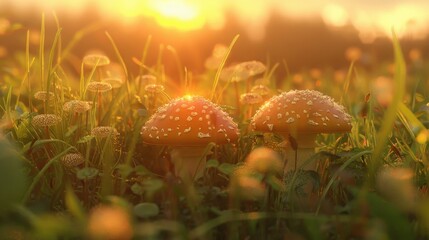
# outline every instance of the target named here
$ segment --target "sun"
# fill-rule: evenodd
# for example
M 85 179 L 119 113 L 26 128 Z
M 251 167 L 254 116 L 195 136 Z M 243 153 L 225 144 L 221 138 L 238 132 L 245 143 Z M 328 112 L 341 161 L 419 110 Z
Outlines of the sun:
M 106 12 L 113 13 L 118 17 L 122 18 L 122 20 L 131 21 L 136 20 L 142 16 L 155 19 L 156 22 L 161 26 L 167 28 L 171 28 L 186 31 L 195 30 L 203 28 L 206 22 L 206 17 L 203 11 L 203 4 L 195 0 L 124 0 L 120 1 L 108 1 L 103 4 L 103 8 L 105 8 Z
M 155 17 L 160 25 L 167 27 L 171 27 L 176 28 L 180 30 L 193 30 L 198 29 L 203 27 L 205 20 L 200 11 L 197 5 L 185 0 L 153 0 L 153 8 L 155 12 Z
M 197 3 L 187 0 L 152 0 L 148 2 L 147 9 L 149 14 L 154 17 L 159 24 L 164 27 L 173 28 L 186 31 L 199 29 L 203 27 L 205 23 L 205 19 L 203 14 Z

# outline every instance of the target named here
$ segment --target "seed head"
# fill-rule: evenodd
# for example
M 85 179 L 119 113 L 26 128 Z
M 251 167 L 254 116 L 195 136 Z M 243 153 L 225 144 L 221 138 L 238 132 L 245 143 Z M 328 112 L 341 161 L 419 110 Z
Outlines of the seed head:
M 93 92 L 98 92 L 98 93 L 110 91 L 112 89 L 112 85 L 110 83 L 104 82 L 90 82 L 87 87 L 87 90 Z
M 85 56 L 84 55 L 83 62 L 85 65 L 93 67 L 94 66 L 102 66 L 107 65 L 110 63 L 110 59 L 106 56 L 101 54 L 89 54 Z
M 163 85 L 157 84 L 149 84 L 145 86 L 145 91 L 151 93 L 155 94 L 163 92 L 165 88 L 164 87 Z
M 32 120 L 32 124 L 39 127 L 46 127 L 55 125 L 59 122 L 61 121 L 61 117 L 58 116 L 54 114 L 42 114 L 35 116 Z
M 270 90 L 267 86 L 263 85 L 256 85 L 252 87 L 251 92 L 253 93 L 257 93 L 262 96 L 266 96 L 270 94 Z
M 118 134 L 115 128 L 106 126 L 99 126 L 101 127 L 96 127 L 91 130 L 91 135 L 92 135 L 99 138 L 105 138 L 113 135 L 113 136 Z
M 68 168 L 72 168 L 77 166 L 83 163 L 84 161 L 84 157 L 79 153 L 71 153 L 64 155 L 61 160 L 61 162 L 64 166 Z
M 245 94 L 241 94 L 240 98 L 240 102 L 243 104 L 254 105 L 252 104 L 257 104 L 263 102 L 262 96 L 260 94 L 256 93 L 243 93 Z
M 41 100 L 42 101 L 46 101 L 50 100 L 54 98 L 54 94 L 51 92 L 49 92 L 49 95 L 47 91 L 39 91 L 34 94 L 35 99 Z
M 73 100 L 66 102 L 63 106 L 63 110 L 66 112 L 79 113 L 83 113 L 89 110 L 91 107 L 89 103 L 85 101 L 77 100 Z
M 233 66 L 228 67 L 222 70 L 220 77 L 221 80 L 225 81 L 238 82 L 243 81 L 249 79 L 249 78 L 262 73 L 266 70 L 266 66 L 262 63 L 258 61 L 249 61 L 247 62 L 243 62 Z
M 265 72 L 266 68 L 266 67 L 262 62 L 256 61 L 246 61 L 248 62 L 243 62 L 237 65 L 236 67 L 239 72 L 243 72 L 244 73 L 249 77 Z

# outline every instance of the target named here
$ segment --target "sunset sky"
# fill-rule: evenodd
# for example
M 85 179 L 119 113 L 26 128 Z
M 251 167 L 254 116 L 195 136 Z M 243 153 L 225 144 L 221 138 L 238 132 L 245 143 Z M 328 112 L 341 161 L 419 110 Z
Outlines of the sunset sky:
M 329 0 L 311 1 L 256 0 L 208 0 L 204 1 L 198 0 L 124 0 L 120 1 L 84 0 L 63 1 L 55 0 L 1 0 L 0 7 L 10 6 L 19 11 L 33 11 L 37 9 L 44 11 L 65 11 L 72 15 L 78 15 L 85 9 L 89 7 L 94 8 L 106 18 L 114 18 L 126 22 L 131 22 L 141 16 L 153 18 L 162 26 L 186 31 L 207 27 L 214 29 L 221 29 L 225 24 L 225 17 L 227 13 L 234 14 L 251 39 L 258 41 L 264 38 L 266 24 L 273 12 L 284 17 L 304 19 L 322 18 L 325 23 L 334 27 L 340 27 L 350 24 L 359 30 L 361 41 L 370 42 L 376 37 L 382 35 L 389 35 L 393 26 L 398 35 L 416 38 L 425 38 L 429 28 L 429 16 L 426 11 L 429 7 L 429 0 L 419 0 L 408 1 L 400 0 L 379 0 L 375 1 L 365 0 L 327 1 Z

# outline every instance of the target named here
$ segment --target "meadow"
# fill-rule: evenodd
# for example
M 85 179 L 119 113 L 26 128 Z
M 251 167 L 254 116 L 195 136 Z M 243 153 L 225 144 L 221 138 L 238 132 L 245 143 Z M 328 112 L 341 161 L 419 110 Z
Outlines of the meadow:
M 29 31 L 25 36 L 26 44 L 19 53 L 4 57 L 0 63 L 0 239 L 406 239 L 427 239 L 429 234 L 428 161 L 427 143 L 429 139 L 428 122 L 428 62 L 416 49 L 406 54 L 392 32 L 392 51 L 395 57 L 389 62 L 367 62 L 356 47 L 349 50 L 344 61 L 351 63 L 348 69 L 311 69 L 290 73 L 286 60 L 277 64 L 256 59 L 236 64 L 228 62 L 228 55 L 240 41 L 238 34 L 228 45 L 213 45 L 213 54 L 206 61 L 206 72 L 196 75 L 176 58 L 176 64 L 180 76 L 172 78 L 164 73 L 163 54 L 175 54 L 175 50 L 151 44 L 151 35 L 141 46 L 141 57 L 132 61 L 140 70 L 133 72 L 121 56 L 121 48 L 107 31 L 106 37 L 115 53 L 112 57 L 96 51 L 79 58 L 72 54 L 85 32 L 77 32 L 74 38 L 65 42 L 61 36 L 63 30 L 58 22 L 56 32 L 47 32 L 42 19 L 37 48 L 31 48 Z M 316 136 L 315 146 L 302 158 L 298 133 L 275 132 L 272 125 L 266 130 L 256 130 L 252 123 L 259 109 L 267 108 L 272 98 L 296 90 L 313 90 L 331 97 L 348 114 L 349 130 L 341 133 L 322 132 Z M 235 129 L 226 140 L 212 139 L 210 134 L 228 132 L 228 128 L 209 129 L 209 133 L 198 132 L 198 138 L 207 140 L 201 144 L 191 143 L 179 137 L 192 129 L 187 128 L 176 134 L 177 143 L 165 143 L 168 133 L 200 114 L 194 111 L 184 120 L 173 115 L 172 103 L 182 104 L 182 108 L 219 111 L 223 119 L 232 121 L 228 126 Z M 173 125 L 162 130 L 148 125 L 162 119 L 171 119 Z M 154 65 L 147 64 L 147 51 L 155 48 L 159 53 Z M 196 98 L 208 105 L 187 105 L 187 101 Z M 297 161 L 299 157 L 303 160 L 285 172 L 285 166 Z M 283 68 L 287 74 L 280 79 L 275 72 Z M 209 125 L 221 120 L 208 115 Z M 285 112 L 276 114 L 280 120 Z

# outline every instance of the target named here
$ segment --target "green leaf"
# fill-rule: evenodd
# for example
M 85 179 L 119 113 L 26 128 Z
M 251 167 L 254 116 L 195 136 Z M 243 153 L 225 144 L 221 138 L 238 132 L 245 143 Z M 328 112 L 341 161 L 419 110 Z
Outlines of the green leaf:
M 98 176 L 99 170 L 95 168 L 88 167 L 86 168 L 80 169 L 76 174 L 78 179 L 82 180 L 86 180 L 94 178 L 97 176 Z
M 126 164 L 119 164 L 117 167 L 118 170 L 120 174 L 123 178 L 127 178 L 134 170 L 132 167 Z
M 273 175 L 269 175 L 266 179 L 266 181 L 274 190 L 279 191 L 284 191 L 286 190 L 286 186 L 285 186 L 284 182 L 275 176 Z
M 217 168 L 219 166 L 219 162 L 215 159 L 211 159 L 207 161 L 206 166 L 207 170 L 209 168 Z
M 4 138 L 0 134 L 0 215 L 5 211 L 9 210 L 12 204 L 15 204 L 22 198 L 27 187 L 27 180 L 26 171 L 23 159 L 10 143 Z
M 134 170 L 137 175 L 142 176 L 150 175 L 153 173 L 151 172 L 146 168 L 142 165 L 139 165 L 135 167 Z
M 154 217 L 158 215 L 159 213 L 159 208 L 157 204 L 145 202 L 144 203 L 140 203 L 135 206 L 133 210 L 134 214 L 139 217 L 144 218 Z
M 83 137 L 77 141 L 78 145 L 80 143 L 86 143 L 90 141 L 95 137 L 91 135 L 88 135 Z
M 236 167 L 236 165 L 228 163 L 222 163 L 218 168 L 219 171 L 227 175 L 231 175 L 234 171 Z
M 164 186 L 164 182 L 162 180 L 158 179 L 148 179 L 142 182 L 142 187 L 144 191 L 149 193 L 153 193 L 159 190 Z
M 137 195 L 142 195 L 144 191 L 141 185 L 137 183 L 134 184 L 130 187 L 132 188 L 130 188 L 133 193 Z
M 74 125 L 69 127 L 68 128 L 68 129 L 66 133 L 65 134 L 66 137 L 70 137 L 78 128 L 78 125 Z

